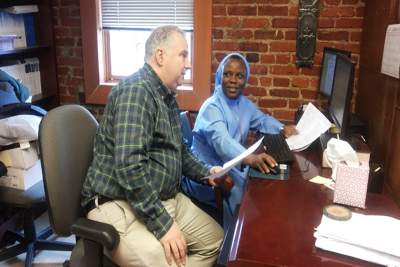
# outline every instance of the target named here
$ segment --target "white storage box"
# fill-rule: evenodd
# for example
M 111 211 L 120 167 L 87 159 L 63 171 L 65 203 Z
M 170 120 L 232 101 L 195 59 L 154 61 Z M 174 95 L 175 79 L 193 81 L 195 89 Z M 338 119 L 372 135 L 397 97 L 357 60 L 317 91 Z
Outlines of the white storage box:
M 17 148 L 0 151 L 0 160 L 4 163 L 7 168 L 11 167 L 13 168 L 17 168 L 26 170 L 32 167 L 38 160 L 37 143 L 35 142 L 27 143 L 22 144 Z
M 0 186 L 10 187 L 22 190 L 27 190 L 41 180 L 42 180 L 42 174 L 41 163 L 38 159 L 35 164 L 30 168 L 26 170 L 11 167 L 7 169 L 8 171 L 7 175 L 0 177 Z

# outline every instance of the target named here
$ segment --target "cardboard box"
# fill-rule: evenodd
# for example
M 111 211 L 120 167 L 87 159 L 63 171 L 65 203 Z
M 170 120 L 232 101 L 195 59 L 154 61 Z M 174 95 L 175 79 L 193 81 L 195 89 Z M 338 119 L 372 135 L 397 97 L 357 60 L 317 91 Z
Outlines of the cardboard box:
M 37 146 L 36 142 L 26 142 L 17 148 L 0 151 L 0 160 L 8 167 L 22 169 L 26 170 L 30 168 L 37 162 L 38 158 Z
M 344 163 L 338 163 L 337 168 L 336 181 L 334 195 L 334 202 L 347 205 L 356 207 L 365 208 L 365 203 L 368 185 L 369 173 L 369 161 L 361 161 L 359 166 L 355 167 L 351 167 Z
M 41 180 L 42 180 L 42 174 L 41 161 L 37 160 L 35 164 L 30 168 L 26 170 L 23 169 L 13 168 L 12 167 L 7 169 L 8 171 L 7 175 L 0 177 L 0 186 L 4 186 L 22 190 L 27 190 Z

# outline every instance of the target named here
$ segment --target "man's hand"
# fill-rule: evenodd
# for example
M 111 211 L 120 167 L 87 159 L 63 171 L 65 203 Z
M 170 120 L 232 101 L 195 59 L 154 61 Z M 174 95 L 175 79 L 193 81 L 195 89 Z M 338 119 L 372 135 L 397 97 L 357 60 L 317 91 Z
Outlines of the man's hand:
M 277 163 L 273 157 L 264 152 L 256 155 L 255 154 L 251 154 L 244 159 L 243 162 L 247 165 L 251 166 L 252 168 L 257 169 L 263 173 L 268 173 L 270 172 L 270 168 L 274 168 L 277 164 Z
M 174 258 L 177 266 L 182 266 L 186 264 L 186 260 L 187 246 L 186 241 L 179 227 L 175 221 L 174 221 L 171 227 L 167 233 L 160 239 L 160 241 L 164 249 L 165 254 L 168 264 L 171 265 Z
M 295 126 L 296 125 L 286 125 L 284 126 L 282 131 L 285 137 L 287 138 L 293 135 L 299 134 L 298 133 L 298 132 Z
M 221 187 L 224 192 L 229 192 L 234 185 L 233 179 L 228 175 L 227 174 L 223 176 L 218 178 L 210 179 L 208 181 L 211 186 L 217 186 Z M 220 166 L 215 166 L 210 169 L 210 174 L 214 174 L 220 171 L 221 171 L 222 167 Z

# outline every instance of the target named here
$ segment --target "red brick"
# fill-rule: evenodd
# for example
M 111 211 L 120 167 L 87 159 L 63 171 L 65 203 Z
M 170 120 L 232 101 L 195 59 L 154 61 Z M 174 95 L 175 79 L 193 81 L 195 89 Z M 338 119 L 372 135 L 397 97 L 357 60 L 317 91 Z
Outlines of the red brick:
M 263 54 L 265 55 L 261 55 L 261 58 L 260 63 L 269 64 L 277 62 L 275 60 L 275 56 L 270 54 L 265 54 L 267 55 Z
M 290 62 L 290 55 L 284 54 L 277 54 L 276 57 L 276 63 L 279 64 L 289 64 Z
M 262 96 L 266 94 L 266 92 L 264 88 L 260 87 L 257 87 L 249 86 L 245 89 L 246 93 L 246 94 L 256 96 Z
M 271 74 L 280 75 L 297 75 L 299 74 L 299 70 L 294 66 L 290 65 L 272 65 L 270 68 L 270 72 Z
M 83 73 L 83 68 L 81 67 L 75 67 L 73 70 L 73 75 L 77 77 L 83 77 L 84 71 Z
M 320 74 L 320 67 L 318 66 L 314 66 L 311 68 L 303 68 L 301 69 L 301 73 L 308 76 L 319 76 Z
M 260 81 L 261 86 L 266 87 L 270 87 L 272 84 L 272 79 L 268 77 L 262 77 L 259 79 Z
M 349 39 L 349 32 L 345 31 L 320 31 L 317 36 L 318 40 L 324 40 L 341 41 L 348 41 Z
M 353 5 L 358 3 L 360 1 L 358 0 L 343 0 L 342 3 L 344 5 Z
M 277 78 L 273 78 L 273 86 L 278 87 L 289 87 L 289 79 L 287 78 L 279 78 L 275 77 Z
M 220 5 L 213 5 L 212 10 L 213 16 L 226 16 L 226 9 L 224 5 L 218 6 Z
M 250 63 L 258 63 L 259 61 L 259 54 L 257 53 L 247 53 L 246 56 L 247 61 Z
M 253 37 L 253 32 L 249 30 L 228 30 L 226 36 L 229 39 L 249 39 Z
M 289 1 L 291 0 L 258 0 L 257 2 L 260 4 L 277 4 L 275 5 L 282 4 L 289 4 Z
M 258 42 L 243 42 L 239 44 L 239 48 L 238 50 L 242 51 L 259 52 L 264 52 L 268 51 L 268 46 L 269 45 Z
M 299 96 L 299 92 L 298 90 L 280 89 L 270 89 L 269 91 L 271 96 L 281 97 L 290 98 L 298 98 Z
M 259 107 L 270 108 L 285 108 L 287 105 L 287 100 L 281 99 L 262 98 L 261 98 L 258 102 Z
M 317 91 L 309 90 L 301 90 L 301 94 L 304 100 L 305 99 L 317 99 L 318 95 L 318 92 Z
M 289 109 L 297 109 L 299 106 L 304 104 L 304 101 L 302 100 L 297 100 L 289 99 Z
M 336 28 L 362 28 L 362 24 L 363 20 L 362 18 L 341 18 L 336 21 Z
M 255 16 L 257 13 L 257 7 L 255 6 L 248 6 L 237 5 L 233 6 L 228 6 L 227 11 L 228 15 L 245 16 Z
M 340 1 L 341 0 L 326 0 L 324 1 L 326 5 L 339 5 Z
M 293 87 L 302 88 L 307 88 L 309 84 L 309 79 L 307 78 L 297 77 L 293 77 L 292 80 L 292 85 Z
M 319 82 L 320 84 L 319 76 L 318 78 L 310 79 L 310 88 L 313 89 L 318 89 L 319 87 Z
M 57 58 L 58 63 L 61 67 L 61 65 L 72 66 L 82 66 L 83 62 L 82 63 L 82 58 L 78 58 L 62 57 L 62 56 Z
M 322 18 L 320 17 L 318 21 L 318 26 L 320 29 L 327 28 L 333 28 L 334 26 L 334 20 L 330 18 L 328 19 Z
M 289 30 L 285 32 L 285 40 L 296 40 L 297 36 L 297 31 L 293 31 Z
M 238 27 L 240 23 L 240 19 L 239 18 L 225 17 L 215 17 L 212 19 L 212 23 L 214 28 L 223 27 Z
M 79 18 L 64 17 L 60 16 L 60 21 L 61 25 L 65 26 L 69 26 L 78 27 L 81 25 L 81 22 Z
M 270 24 L 268 20 L 264 18 L 244 18 L 242 19 L 241 28 L 253 28 L 251 29 L 260 28 L 264 28 L 269 26 Z
M 266 65 L 265 65 L 256 64 L 252 66 L 251 71 L 254 74 L 263 75 L 267 75 L 268 73 L 268 69 Z
M 253 0 L 213 0 L 213 4 L 237 4 L 252 3 L 255 1 Z
M 295 52 L 296 50 L 296 43 L 292 41 L 288 41 L 286 42 L 271 42 L 270 45 L 270 51 L 275 52 Z
M 62 66 L 57 68 L 57 72 L 58 76 L 62 75 L 66 75 L 70 74 L 70 68 L 67 66 Z
M 274 18 L 272 21 L 272 26 L 275 28 L 297 28 L 297 19 L 281 18 Z
M 235 51 L 239 50 L 239 44 L 234 42 L 222 41 L 215 41 L 217 42 L 213 42 L 213 49 L 216 50 L 220 50 Z
M 288 7 L 286 6 L 278 6 L 269 5 L 265 6 L 258 6 L 258 15 L 261 16 L 288 16 Z
M 217 29 L 212 29 L 212 38 L 215 39 L 223 39 L 223 30 Z
M 283 39 L 283 33 L 282 31 L 274 30 L 256 30 L 254 33 L 254 38 L 257 39 L 262 39 L 269 40 L 267 39 L 279 40 Z
M 258 78 L 254 77 L 255 76 L 250 76 L 249 80 L 248 80 L 247 84 L 253 86 L 258 86 Z
M 294 17 L 298 17 L 298 7 L 296 6 L 290 6 L 289 9 L 289 16 Z
M 323 17 L 353 17 L 355 14 L 356 13 L 353 7 L 327 7 L 322 10 L 320 16 Z

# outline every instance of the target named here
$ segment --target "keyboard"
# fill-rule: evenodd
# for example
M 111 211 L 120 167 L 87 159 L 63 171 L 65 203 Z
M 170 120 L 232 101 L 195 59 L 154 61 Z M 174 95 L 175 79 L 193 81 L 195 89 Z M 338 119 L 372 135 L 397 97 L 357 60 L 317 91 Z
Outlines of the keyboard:
M 284 136 L 281 134 L 264 134 L 263 144 L 265 152 L 270 155 L 276 160 L 278 164 L 291 164 L 294 160 L 294 156 L 287 143 Z

